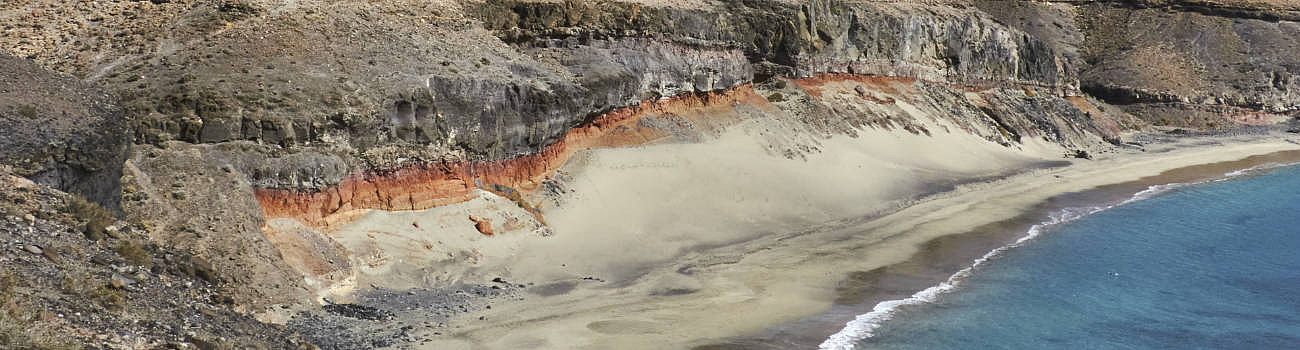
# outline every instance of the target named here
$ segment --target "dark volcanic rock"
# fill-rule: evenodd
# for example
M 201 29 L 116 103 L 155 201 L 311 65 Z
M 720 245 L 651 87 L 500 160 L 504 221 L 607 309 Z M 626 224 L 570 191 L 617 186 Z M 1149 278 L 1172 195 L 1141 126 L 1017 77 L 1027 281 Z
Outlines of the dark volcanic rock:
M 377 321 L 393 319 L 394 315 L 390 312 L 372 307 L 355 304 L 328 304 L 321 308 L 327 312 L 346 317 L 367 320 Z
M 490 302 L 501 299 L 518 297 L 518 289 L 508 285 L 504 287 L 483 285 L 454 285 L 437 289 L 415 289 L 404 291 L 377 289 L 358 291 L 357 298 L 354 304 L 331 304 L 318 309 L 295 313 L 285 325 L 291 330 L 300 334 L 322 349 L 329 350 L 371 349 L 401 344 L 403 348 L 456 331 L 446 324 L 452 317 L 490 308 Z
M 29 45 L 34 40 L 53 40 L 38 32 L 20 46 L 39 61 L 114 89 L 133 118 L 135 141 L 160 145 L 172 139 L 192 143 L 223 143 L 244 140 L 284 150 L 264 153 L 288 159 L 304 151 L 322 162 L 268 164 L 237 160 L 260 187 L 318 189 L 337 182 L 338 175 L 394 166 L 395 160 L 436 161 L 450 159 L 499 160 L 537 152 L 575 126 L 605 111 L 663 97 L 717 91 L 778 75 L 807 77 L 826 72 L 887 75 L 982 86 L 1020 82 L 1073 91 L 1075 69 L 1049 43 L 1002 24 L 975 8 L 906 2 L 886 3 L 817 0 L 801 4 L 786 1 L 700 2 L 684 6 L 649 5 L 626 2 L 543 2 L 500 0 L 449 8 L 436 4 L 396 3 L 348 3 L 322 8 L 311 5 L 287 7 L 274 2 L 249 0 L 234 7 L 205 2 L 144 6 L 130 10 L 152 15 L 131 21 L 112 17 L 104 25 L 152 25 L 166 29 L 182 47 L 151 35 L 111 37 L 123 48 L 107 47 L 103 57 Z M 108 40 L 103 33 L 77 33 L 77 38 Z
M 523 44 L 541 42 L 545 38 L 569 38 L 650 37 L 688 47 L 708 46 L 743 50 L 750 61 L 774 72 L 804 77 L 825 72 L 891 75 L 971 83 L 1019 80 L 1054 86 L 1071 85 L 1074 69 L 1059 59 L 1052 46 L 996 21 L 986 14 L 975 9 L 902 2 L 863 3 L 819 0 L 799 4 L 777 1 L 730 2 L 698 8 L 646 7 L 630 3 L 605 2 L 593 3 L 569 2 L 561 3 L 506 0 L 487 1 L 476 13 L 486 27 L 494 30 L 507 42 Z
M 46 70 L 34 62 L 0 53 L 0 136 L 0 162 L 14 167 L 16 173 L 44 185 L 84 196 L 88 199 L 110 208 L 118 208 L 122 167 L 130 142 L 126 115 L 111 96 L 77 79 Z
M 1288 21 L 1272 21 L 1253 17 L 1228 17 L 1242 14 L 1233 12 L 1179 11 L 1157 8 L 1133 8 L 1098 3 L 1079 7 L 1080 29 L 1088 39 L 1084 45 L 1083 56 L 1088 65 L 1080 72 L 1084 91 L 1111 103 L 1122 105 L 1130 112 L 1155 123 L 1202 128 L 1225 124 L 1221 116 L 1251 112 L 1290 113 L 1300 108 L 1300 38 L 1300 24 Z

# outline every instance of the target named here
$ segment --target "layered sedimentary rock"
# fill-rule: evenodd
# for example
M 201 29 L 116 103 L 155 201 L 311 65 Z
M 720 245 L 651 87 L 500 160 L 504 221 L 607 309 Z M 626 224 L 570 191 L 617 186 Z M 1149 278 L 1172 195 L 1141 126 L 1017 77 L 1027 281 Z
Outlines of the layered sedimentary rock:
M 386 113 L 400 138 L 464 153 L 462 157 L 359 169 L 351 175 L 324 178 L 311 174 L 294 174 L 292 179 L 260 179 L 259 197 L 267 217 L 293 217 L 314 226 L 331 225 L 357 209 L 417 209 L 461 201 L 476 187 L 535 188 L 543 176 L 564 162 L 573 150 L 590 147 L 594 131 L 605 133 L 604 124 L 635 122 L 626 114 L 662 109 L 700 97 L 692 95 L 722 90 L 708 101 L 749 89 L 729 89 L 739 84 L 776 75 L 807 77 L 835 71 L 852 76 L 890 76 L 914 78 L 961 87 L 1026 86 L 1048 88 L 1055 95 L 1076 93 L 1072 67 L 1048 45 L 975 10 L 911 4 L 853 4 L 822 0 L 801 5 L 778 2 L 732 3 L 691 8 L 642 6 L 628 3 L 567 3 L 490 1 L 471 10 L 484 25 L 525 57 L 537 60 L 531 69 L 512 63 L 510 79 L 432 75 L 419 90 L 393 103 Z
M 824 72 L 911 77 L 960 85 L 1037 84 L 1075 95 L 1081 79 L 1087 91 L 1160 124 L 1159 113 L 1190 106 L 1199 111 L 1197 126 L 1228 125 L 1223 113 L 1258 119 L 1254 111 L 1283 116 L 1292 110 L 1287 34 L 1295 5 L 1273 1 L 1144 1 L 1101 3 L 1091 1 L 1031 2 L 999 1 L 946 2 L 768 1 L 734 2 L 543 2 L 498 0 L 483 2 L 396 2 L 384 5 L 303 3 L 294 5 L 248 0 L 216 3 L 186 1 L 85 6 L 16 4 L 8 20 L 26 24 L 47 12 L 66 13 L 76 31 L 17 25 L 8 40 L 25 56 L 118 91 L 136 120 L 136 142 L 158 143 L 169 140 L 205 143 L 248 141 L 272 146 L 267 153 L 292 165 L 248 164 L 253 183 L 263 188 L 321 190 L 355 174 L 425 162 L 503 160 L 537 152 L 560 139 L 569 129 L 605 112 L 662 97 L 724 89 L 775 75 L 805 77 Z M 71 40 L 106 54 L 91 55 L 51 44 Z M 1242 52 L 1267 59 L 1244 62 Z M 1207 34 L 1216 40 L 1192 41 Z
M 606 113 L 574 129 L 541 152 L 498 161 L 422 164 L 354 175 L 320 192 L 262 188 L 257 194 L 266 216 L 292 218 L 311 226 L 327 228 L 350 221 L 363 209 L 416 210 L 469 200 L 475 188 L 510 192 L 536 190 L 578 150 L 647 144 L 682 133 L 672 127 L 696 131 L 724 127 L 738 120 L 741 108 L 767 109 L 764 114 L 796 118 L 820 135 L 851 134 L 858 128 L 881 128 L 928 135 L 934 132 L 959 132 L 985 136 L 990 141 L 1011 147 L 1032 138 L 1073 149 L 1095 148 L 1103 139 L 1116 140 L 1121 126 L 1100 113 L 1093 115 L 1078 106 L 1096 109 L 1086 102 L 1073 101 L 1051 94 L 1056 91 L 1032 84 L 1003 87 L 964 86 L 913 79 L 843 74 L 825 74 L 762 87 L 765 97 L 747 85 L 718 93 L 694 94 L 652 101 Z M 919 126 L 916 113 L 928 113 L 932 118 L 941 115 L 961 126 L 960 130 L 931 131 Z M 797 157 L 798 151 L 786 150 L 779 152 L 788 157 Z M 927 112 L 909 112 L 909 108 L 925 108 Z M 674 127 L 659 125 L 668 120 Z
M 835 72 L 912 77 L 961 83 L 999 82 L 1011 80 L 1040 83 L 1049 86 L 1068 86 L 1072 84 L 1074 69 L 1060 60 L 1056 53 L 1039 39 L 998 23 L 986 14 L 972 9 L 901 2 L 862 3 L 835 1 L 814 1 L 798 4 L 775 1 L 738 2 L 703 4 L 698 8 L 644 6 L 637 3 L 604 2 L 591 4 L 578 2 L 489 1 L 477 10 L 486 27 L 496 30 L 503 40 L 523 46 L 544 46 L 559 39 L 598 40 L 607 38 L 648 37 L 689 46 L 709 45 L 741 49 L 764 74 L 783 74 L 805 77 L 824 72 Z
M 459 11 L 445 4 L 389 4 L 386 11 L 375 11 L 360 4 L 342 4 L 320 9 L 309 2 L 297 7 L 244 0 L 235 5 L 194 4 L 193 11 L 180 13 L 174 4 L 142 4 L 132 11 L 201 24 L 176 32 L 188 49 L 152 51 L 157 38 L 128 36 L 131 48 L 138 45 L 149 55 L 121 55 L 121 62 L 104 62 L 95 57 L 66 68 L 120 89 L 132 113 L 138 115 L 137 141 L 155 143 L 171 140 L 208 143 L 242 140 L 360 157 L 365 166 L 345 160 L 348 169 L 386 167 L 392 155 L 435 161 L 460 153 L 466 160 L 499 160 L 537 152 L 592 116 L 651 99 L 725 89 L 776 74 L 805 77 L 824 72 L 903 76 L 965 84 L 1016 81 L 1073 89 L 1073 70 L 1038 39 L 1001 25 L 975 9 L 904 3 L 855 3 L 820 0 L 803 4 L 777 1 L 661 6 L 617 2 L 569 3 L 495 1 L 461 4 Z M 303 181 L 259 173 L 253 182 L 272 188 L 302 188 Z M 366 152 L 381 148 L 388 157 L 365 157 Z M 311 20 L 327 12 L 334 23 Z M 53 52 L 32 51 L 39 61 Z
M 547 175 L 563 164 L 577 150 L 599 147 L 613 147 L 642 144 L 664 137 L 666 133 L 653 128 L 638 127 L 644 117 L 655 115 L 671 115 L 693 119 L 704 119 L 724 114 L 710 113 L 712 109 L 725 109 L 738 104 L 761 106 L 768 102 L 745 85 L 715 93 L 690 94 L 659 100 L 653 100 L 604 114 L 579 127 L 571 129 L 562 137 L 539 152 L 497 161 L 428 163 L 353 175 L 324 190 L 305 192 L 289 189 L 261 189 L 256 194 L 266 217 L 288 217 L 313 226 L 329 226 L 352 219 L 356 211 L 367 209 L 396 210 L 416 210 L 468 200 L 473 190 L 480 187 L 492 189 L 492 185 L 503 186 L 511 190 L 535 190 Z

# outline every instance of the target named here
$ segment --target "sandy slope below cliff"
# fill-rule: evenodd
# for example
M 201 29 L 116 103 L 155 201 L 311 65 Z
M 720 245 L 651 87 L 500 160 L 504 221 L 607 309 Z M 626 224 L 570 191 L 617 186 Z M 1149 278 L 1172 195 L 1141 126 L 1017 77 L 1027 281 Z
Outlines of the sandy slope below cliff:
M 774 324 L 826 310 L 832 303 L 835 285 L 850 271 L 863 271 L 902 261 L 930 239 L 1011 218 L 1054 195 L 1133 180 L 1190 165 L 1239 159 L 1251 155 L 1300 148 L 1276 136 L 1184 141 L 1174 145 L 1149 146 L 1145 152 L 1125 151 L 1064 167 L 1026 169 L 1037 162 L 1062 159 L 1049 148 L 1025 151 L 986 146 L 984 142 L 953 135 L 930 138 L 890 134 L 827 140 L 805 161 L 774 159 L 744 141 L 755 128 L 741 128 L 705 145 L 666 145 L 629 149 L 594 151 L 568 182 L 574 192 L 548 214 L 556 235 L 532 242 L 509 265 L 512 278 L 539 283 L 523 301 L 500 304 L 465 318 L 479 318 L 429 344 L 425 348 L 685 348 L 723 337 L 754 333 Z M 885 210 L 910 197 L 936 189 L 931 186 L 1016 170 L 1025 172 L 991 181 L 964 184 L 873 220 L 843 220 L 847 215 Z M 581 279 L 590 275 L 604 280 Z
M 958 183 L 985 179 L 1061 161 L 1065 150 L 1039 143 L 1005 147 L 964 132 L 936 132 L 928 136 L 896 130 L 865 128 L 853 136 L 818 137 L 786 117 L 748 119 L 692 142 L 580 151 L 563 166 L 541 192 L 528 198 L 541 209 L 548 228 L 510 201 L 490 192 L 477 191 L 471 201 L 424 210 L 400 212 L 373 211 L 327 235 L 350 251 L 351 265 L 358 268 L 357 286 L 377 285 L 389 288 L 436 287 L 459 282 L 485 282 L 495 278 L 542 283 L 590 278 L 623 285 L 653 269 L 687 255 L 768 236 L 803 231 L 836 220 L 865 217 L 898 208 L 922 195 L 946 190 Z M 918 122 L 933 130 L 960 130 L 945 119 Z M 487 221 L 494 234 L 481 234 L 471 217 Z M 343 293 L 334 297 L 346 297 L 351 282 L 338 285 Z
M 788 118 L 745 119 L 702 141 L 583 151 L 570 160 L 536 198 L 551 231 L 540 228 L 532 217 L 500 196 L 481 191 L 469 202 L 410 212 L 375 211 L 327 235 L 350 249 L 353 266 L 359 267 L 358 286 L 405 288 L 463 282 L 486 282 L 497 277 L 532 285 L 525 303 L 503 305 L 528 318 L 508 318 L 515 321 L 566 313 L 574 301 L 595 297 L 573 310 L 589 310 L 634 301 L 633 310 L 641 309 L 639 298 L 691 300 L 689 308 L 709 303 L 725 307 L 708 312 L 712 317 L 686 312 L 697 325 L 722 324 L 752 328 L 774 320 L 774 316 L 825 309 L 825 291 L 804 292 L 802 286 L 774 284 L 771 290 L 761 276 L 711 277 L 695 273 L 736 262 L 748 247 L 763 247 L 804 234 L 824 234 L 825 230 L 897 210 L 928 194 L 951 190 L 956 185 L 1064 163 L 1065 149 L 1034 142 L 1007 147 L 964 132 L 936 131 L 930 137 L 901 130 L 865 127 L 852 136 L 819 137 Z M 634 318 L 590 319 L 583 317 L 557 323 L 559 333 L 494 339 L 491 348 L 608 346 L 622 342 L 621 332 L 656 333 L 679 321 Z M 775 314 L 754 318 L 752 323 L 716 319 L 733 313 L 727 309 L 752 304 L 761 293 L 761 303 L 776 303 Z M 918 118 L 916 122 L 931 130 L 962 130 L 947 119 Z M 494 236 L 478 233 L 469 217 L 491 220 Z M 467 346 L 463 338 L 434 337 L 448 341 L 437 346 Z M 836 276 L 823 273 L 811 276 L 821 285 L 835 282 Z M 689 338 L 736 334 L 724 327 Z M 478 333 L 470 333 L 467 339 L 479 343 Z M 636 339 L 656 341 L 656 336 Z
M 659 145 L 589 151 L 576 157 L 561 169 L 560 194 L 544 205 L 546 219 L 556 235 L 533 243 L 528 253 L 517 255 L 509 265 L 513 278 L 546 281 L 593 276 L 616 284 L 630 281 L 649 269 L 686 255 L 771 235 L 805 231 L 814 226 L 841 219 L 869 216 L 899 207 L 924 194 L 945 190 L 956 183 L 1001 175 L 1062 160 L 1062 149 L 1034 144 L 1011 149 L 966 133 L 936 133 L 932 136 L 915 135 L 901 130 L 862 129 L 856 137 L 837 136 L 827 139 L 803 138 L 796 133 L 771 131 L 790 129 L 779 120 L 751 119 L 729 128 L 716 139 L 700 143 Z M 805 145 L 809 151 L 805 156 L 788 158 L 770 151 L 792 143 Z M 929 121 L 933 130 L 957 129 L 943 121 Z

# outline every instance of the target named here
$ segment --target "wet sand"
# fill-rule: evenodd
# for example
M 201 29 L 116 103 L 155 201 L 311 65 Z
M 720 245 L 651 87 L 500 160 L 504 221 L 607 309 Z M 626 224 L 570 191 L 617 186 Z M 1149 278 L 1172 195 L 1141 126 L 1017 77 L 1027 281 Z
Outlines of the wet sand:
M 841 330 L 845 323 L 859 315 L 869 312 L 876 304 L 884 301 L 904 299 L 919 291 L 943 282 L 958 271 L 971 265 L 972 261 L 996 249 L 1010 244 L 1023 237 L 1032 226 L 1048 220 L 1048 215 L 1070 208 L 1111 206 L 1131 198 L 1137 193 L 1153 186 L 1182 183 L 1198 183 L 1226 178 L 1228 173 L 1256 168 L 1267 169 L 1275 165 L 1300 163 L 1300 150 L 1287 150 L 1251 156 L 1236 160 L 1194 165 L 1169 170 L 1128 182 L 1106 185 L 1078 192 L 1065 193 L 1051 197 L 1022 214 L 1006 220 L 986 224 L 963 233 L 940 237 L 924 243 L 916 253 L 903 262 L 866 271 L 853 271 L 837 284 L 834 305 L 828 311 L 768 328 L 759 334 L 732 338 L 714 343 L 694 347 L 694 349 L 770 349 L 815 348 L 832 334 Z
M 743 163 L 743 144 L 684 145 L 597 151 L 587 169 L 574 169 L 570 183 L 580 193 L 547 212 L 556 234 L 541 241 L 521 240 L 504 256 L 486 255 L 474 272 L 495 271 L 514 281 L 534 283 L 520 299 L 493 304 L 491 308 L 464 314 L 441 336 L 418 348 L 653 349 L 710 348 L 811 348 L 881 300 L 905 297 L 968 265 L 971 260 L 1015 238 L 1055 208 L 1131 194 L 1147 186 L 1244 168 L 1270 159 L 1241 160 L 1253 156 L 1300 149 L 1286 134 L 1196 138 L 1103 154 L 1062 167 L 1040 167 L 1062 159 L 1053 149 L 1002 155 L 994 148 L 981 159 L 960 155 L 919 161 L 908 156 L 919 151 L 900 144 L 908 139 L 881 139 L 878 144 L 823 144 L 823 161 Z M 943 149 L 970 149 L 981 142 L 925 138 L 916 143 L 936 148 L 926 156 L 937 157 Z M 870 172 L 842 167 L 850 161 L 907 164 Z M 725 162 L 725 168 L 756 172 L 740 178 L 705 160 Z M 948 176 L 942 166 L 967 166 L 972 171 Z M 1270 156 L 1279 159 L 1300 159 L 1300 151 Z M 948 188 L 952 189 L 917 199 L 910 197 Z M 1204 164 L 1199 170 L 1174 170 Z

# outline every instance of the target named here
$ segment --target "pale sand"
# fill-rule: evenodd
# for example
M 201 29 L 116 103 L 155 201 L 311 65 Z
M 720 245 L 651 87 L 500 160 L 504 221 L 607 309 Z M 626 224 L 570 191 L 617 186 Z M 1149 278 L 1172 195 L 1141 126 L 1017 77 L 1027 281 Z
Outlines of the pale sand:
M 381 259 L 369 261 L 356 282 L 400 288 L 435 282 L 485 282 L 498 275 L 516 283 L 536 283 L 521 300 L 494 304 L 492 308 L 463 316 L 422 348 L 674 349 L 709 343 L 719 338 L 755 333 L 775 324 L 827 310 L 835 296 L 834 288 L 850 271 L 865 271 L 905 260 L 928 240 L 1014 217 L 1052 196 L 1137 179 L 1184 166 L 1240 159 L 1246 156 L 1300 148 L 1282 136 L 1197 139 L 1149 148 L 1147 153 L 1129 150 L 1078 161 L 1068 167 L 1040 168 L 1046 163 L 1063 161 L 1065 150 L 1033 142 L 1011 149 L 962 133 L 936 133 L 931 137 L 868 129 L 855 139 L 845 136 L 823 139 L 780 136 L 765 131 L 786 127 L 775 121 L 747 120 L 707 142 L 589 151 L 565 166 L 559 202 L 542 206 L 554 235 L 545 238 L 524 212 L 511 209 L 508 201 L 485 192 L 469 203 L 407 213 L 374 213 L 330 235 L 354 251 L 354 264 L 365 258 L 355 247 L 368 244 Z M 465 217 L 470 214 L 520 222 L 521 226 L 490 237 L 479 235 Z M 819 150 L 802 159 L 786 159 L 767 146 L 815 145 Z M 918 201 L 916 197 L 956 183 L 990 178 L 998 180 L 965 184 Z M 943 130 L 941 121 L 931 121 L 930 130 Z

